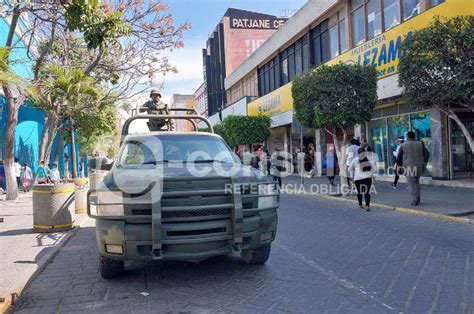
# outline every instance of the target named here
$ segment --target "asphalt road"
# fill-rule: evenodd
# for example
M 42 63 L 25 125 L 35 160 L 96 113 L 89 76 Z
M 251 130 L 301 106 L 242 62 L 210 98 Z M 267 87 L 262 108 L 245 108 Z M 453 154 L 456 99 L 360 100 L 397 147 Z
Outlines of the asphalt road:
M 279 227 L 277 239 L 272 248 L 272 255 L 265 266 L 245 266 L 238 256 L 219 257 L 196 264 L 179 262 L 127 264 L 127 276 L 114 280 L 102 280 L 98 273 L 98 263 L 93 226 L 83 228 L 68 243 L 37 279 L 31 284 L 14 309 L 16 313 L 77 311 L 84 312 L 199 312 L 329 312 L 386 313 L 405 312 L 474 313 L 474 227 L 412 216 L 374 208 L 369 214 L 349 204 L 307 196 L 287 195 L 283 197 L 279 214 Z

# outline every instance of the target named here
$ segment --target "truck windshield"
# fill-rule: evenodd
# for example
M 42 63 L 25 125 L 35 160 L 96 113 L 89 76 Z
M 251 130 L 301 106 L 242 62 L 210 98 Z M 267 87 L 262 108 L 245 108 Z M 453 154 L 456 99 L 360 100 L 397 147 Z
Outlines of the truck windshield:
M 204 135 L 167 135 L 162 135 L 138 137 L 130 139 L 125 143 L 118 160 L 118 166 L 126 166 L 154 164 L 176 162 L 196 162 L 200 163 L 209 162 L 215 162 L 234 163 L 238 161 L 223 140 L 217 137 Z

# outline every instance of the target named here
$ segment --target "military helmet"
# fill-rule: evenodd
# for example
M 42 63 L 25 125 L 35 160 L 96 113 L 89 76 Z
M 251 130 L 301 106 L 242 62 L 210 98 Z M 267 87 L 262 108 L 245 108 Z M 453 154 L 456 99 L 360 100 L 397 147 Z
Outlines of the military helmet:
M 157 89 L 152 89 L 150 92 L 150 96 L 154 95 L 156 94 L 160 96 L 160 98 L 162 97 L 160 91 Z

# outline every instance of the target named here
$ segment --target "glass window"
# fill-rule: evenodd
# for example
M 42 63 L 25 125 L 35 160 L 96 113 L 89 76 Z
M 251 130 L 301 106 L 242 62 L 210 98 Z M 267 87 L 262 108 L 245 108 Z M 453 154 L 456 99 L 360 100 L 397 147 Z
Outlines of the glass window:
M 295 75 L 298 76 L 302 74 L 303 72 L 303 68 L 302 51 L 301 47 L 295 50 Z
M 432 7 L 433 6 L 435 6 L 441 3 L 445 2 L 445 0 L 431 0 Z
M 362 5 L 364 0 L 352 0 L 352 4 L 351 8 L 352 10 L 357 8 Z
M 306 72 L 310 67 L 310 48 L 308 42 L 304 43 L 302 50 L 303 66 L 303 72 Z
M 281 60 L 281 80 L 282 84 L 285 84 L 289 82 L 288 71 L 288 59 L 286 58 Z
M 268 68 L 266 67 L 264 76 L 265 88 L 264 86 L 265 90 L 265 94 L 269 93 L 270 91 L 270 77 Z
M 339 55 L 339 44 L 338 35 L 337 24 L 336 24 L 329 29 L 330 39 L 330 50 L 331 58 L 333 58 Z
M 368 123 L 369 133 L 369 144 L 372 148 L 374 152 L 377 156 L 377 174 L 384 174 L 386 169 L 389 165 L 387 153 L 387 129 L 386 118 L 380 119 L 372 120 Z
M 384 27 L 385 31 L 386 31 L 400 24 L 400 9 L 399 0 L 385 0 L 383 1 L 384 7 Z
M 352 13 L 353 40 L 354 46 L 358 45 L 364 41 L 365 41 L 366 37 L 365 28 L 364 8 L 362 7 Z
M 290 81 L 294 80 L 296 71 L 295 59 L 295 55 L 294 53 L 290 55 L 289 54 L 288 61 L 288 77 L 289 81 Z
M 321 53 L 322 63 L 324 63 L 330 60 L 330 47 L 329 32 L 327 28 L 326 31 L 322 32 L 321 35 Z
M 412 131 L 416 133 L 416 139 L 424 143 L 425 147 L 426 147 L 432 156 L 431 149 L 431 117 L 429 112 L 421 112 L 423 113 L 410 114 L 411 126 Z M 423 175 L 427 176 L 431 175 L 432 168 L 431 157 L 426 168 L 427 172 Z
M 415 16 L 420 13 L 420 0 L 403 0 L 403 19 L 406 20 L 407 20 Z
M 390 148 L 389 153 L 389 160 L 393 161 L 390 163 L 393 165 L 396 161 L 394 153 L 396 151 L 397 143 L 397 139 L 402 136 L 405 138 L 410 126 L 410 122 L 409 115 L 402 115 L 400 116 L 396 116 L 388 118 L 388 143 Z
M 269 70 L 270 89 L 270 91 L 276 90 L 275 89 L 275 69 L 274 65 L 272 64 Z M 273 63 L 273 61 L 271 62 Z
M 321 46 L 320 37 L 319 35 L 315 37 L 314 37 L 312 41 L 312 48 L 313 60 L 313 64 L 318 65 L 322 64 L 321 63 Z
M 342 53 L 346 51 L 347 50 L 347 46 L 346 29 L 345 20 L 341 20 L 339 23 L 339 28 L 340 46 L 340 53 Z
M 375 37 L 382 33 L 382 24 L 381 13 L 380 0 L 370 0 L 367 4 L 367 28 L 368 26 L 367 33 L 369 39 L 370 39 Z

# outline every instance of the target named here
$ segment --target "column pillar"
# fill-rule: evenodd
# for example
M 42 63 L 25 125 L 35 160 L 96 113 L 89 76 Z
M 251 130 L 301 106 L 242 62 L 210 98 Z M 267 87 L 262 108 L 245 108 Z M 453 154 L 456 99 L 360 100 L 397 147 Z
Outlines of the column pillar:
M 430 109 L 431 121 L 431 154 L 430 158 L 432 166 L 432 178 L 439 180 L 449 180 L 449 166 L 448 162 L 450 159 L 448 155 L 449 151 L 448 143 L 451 141 L 448 137 L 448 132 L 446 115 L 438 109 L 434 107 Z

